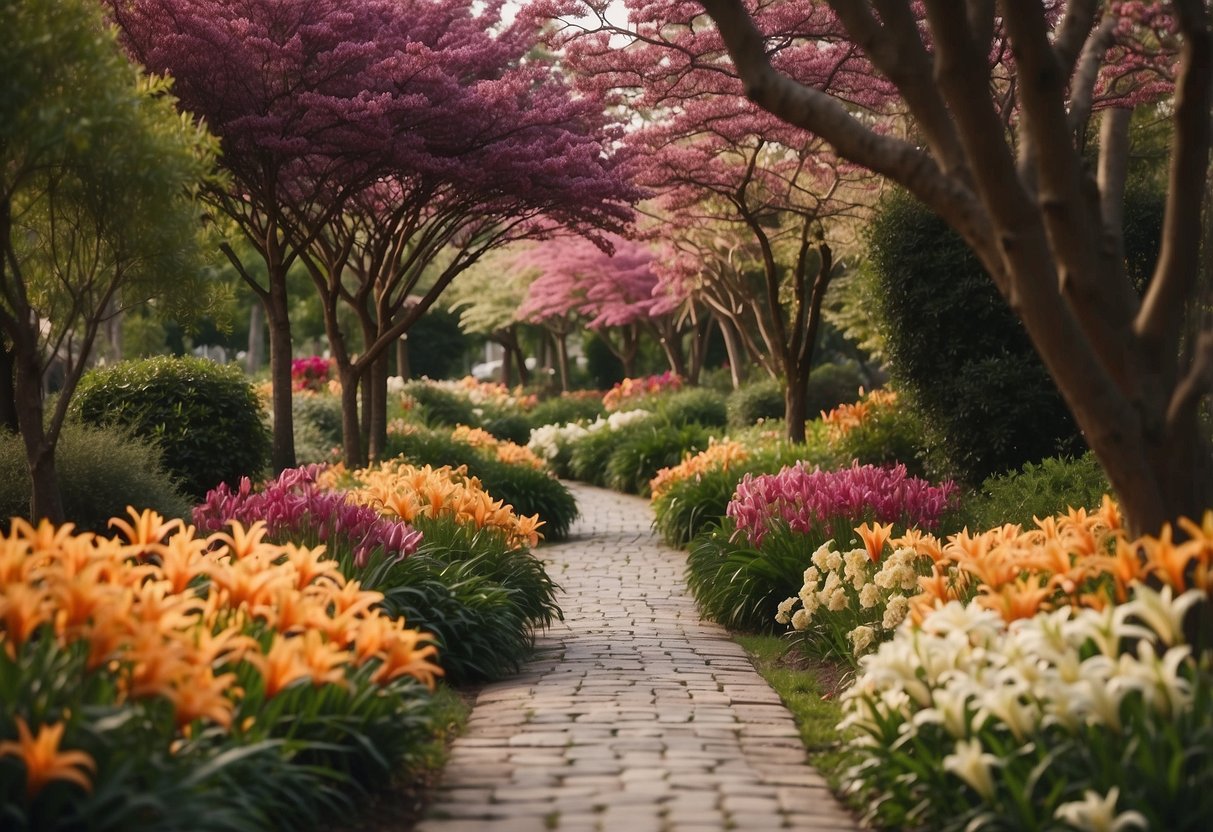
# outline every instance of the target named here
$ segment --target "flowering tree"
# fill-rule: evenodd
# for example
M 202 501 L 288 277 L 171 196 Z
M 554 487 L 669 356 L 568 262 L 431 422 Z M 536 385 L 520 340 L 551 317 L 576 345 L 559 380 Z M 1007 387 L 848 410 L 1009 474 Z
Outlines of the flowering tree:
M 845 238 L 844 226 L 871 202 L 873 177 L 866 171 L 838 159 L 823 141 L 785 124 L 743 99 L 741 81 L 713 64 L 720 40 L 714 31 L 697 23 L 698 11 L 686 4 L 630 2 L 628 25 L 613 24 L 606 4 L 594 4 L 597 22 L 588 30 L 580 17 L 567 19 L 556 39 L 587 90 L 612 91 L 649 120 L 628 138 L 637 148 L 638 182 L 658 194 L 657 203 L 665 221 L 657 233 L 672 236 L 683 253 L 679 267 L 663 269 L 666 278 L 692 292 L 726 322 L 725 335 L 741 334 L 753 359 L 786 382 L 785 412 L 788 435 L 794 441 L 804 440 L 808 380 L 824 294 L 837 268 L 832 245 Z M 856 50 L 833 41 L 799 44 L 781 53 L 781 58 L 860 109 L 883 112 L 893 92 L 889 83 L 872 79 L 867 60 Z M 829 10 L 802 3 L 803 23 L 828 37 L 840 28 Z M 570 5 L 555 3 L 546 10 L 560 12 Z
M 519 310 L 526 298 L 531 276 L 524 272 L 510 269 L 511 255 L 499 251 L 498 256 L 484 259 L 478 265 L 452 284 L 443 300 L 452 310 L 460 312 L 460 329 L 465 332 L 480 334 L 499 344 L 504 350 L 500 380 L 507 388 L 513 384 L 512 367 L 517 365 L 520 384 L 527 385 L 530 381 L 526 360 L 519 338 Z
M 272 460 L 278 471 L 294 465 L 290 367 L 291 338 L 286 279 L 289 270 L 326 221 L 339 212 L 346 197 L 373 179 L 417 100 L 397 82 L 419 72 L 426 58 L 409 51 L 400 4 L 386 0 L 317 0 L 105 0 L 131 53 L 152 71 L 171 74 L 181 107 L 204 121 L 221 138 L 221 162 L 228 175 L 223 185 L 209 189 L 208 198 L 218 211 L 233 220 L 265 261 L 267 276 L 264 282 L 243 265 L 230 245 L 224 251 L 263 305 L 269 327 L 275 434 Z
M 1020 318 L 1120 497 L 1134 529 L 1154 529 L 1182 514 L 1195 516 L 1213 501 L 1213 458 L 1197 418 L 1213 384 L 1213 331 L 1207 326 L 1207 301 L 1198 279 L 1209 156 L 1213 42 L 1207 3 L 1194 0 L 1150 4 L 1167 15 L 1168 38 L 1178 53 L 1171 107 L 1174 136 L 1160 257 L 1144 298 L 1135 293 L 1119 251 L 1121 235 L 1108 178 L 1089 174 L 1075 138 L 1083 102 L 1091 99 L 1108 51 L 1104 31 L 1120 32 L 1123 16 L 1144 5 L 1072 1 L 1067 4 L 968 2 L 960 15 L 954 3 L 924 0 L 925 19 L 920 26 L 909 1 L 829 2 L 850 37 L 886 79 L 895 85 L 918 130 L 913 140 L 878 131 L 793 68 L 772 62 L 771 47 L 804 34 L 797 29 L 777 33 L 740 0 L 703 0 L 722 38 L 718 62 L 723 65 L 725 47 L 752 100 L 786 121 L 823 137 L 845 158 L 899 182 L 952 225 L 965 238 Z M 1013 56 L 1014 110 L 992 97 L 990 47 L 1004 36 Z
M 516 267 L 538 273 L 518 314 L 525 320 L 540 322 L 576 315 L 584 319 L 586 327 L 603 333 L 605 341 L 623 364 L 625 374 L 632 377 L 641 333 L 647 331 L 660 342 L 673 372 L 684 375 L 686 371 L 685 354 L 682 347 L 682 329 L 677 312 L 682 301 L 660 283 L 654 271 L 654 252 L 647 243 L 613 236 L 609 238 L 614 254 L 603 251 L 588 239 L 563 237 L 530 249 L 519 256 Z M 563 363 L 567 363 L 567 354 L 560 344 Z M 617 333 L 613 340 L 608 332 Z
M 195 306 L 205 295 L 200 212 L 195 190 L 212 172 L 214 147 L 206 132 L 178 119 L 164 81 L 144 77 L 126 58 L 93 4 L 79 0 L 6 0 L 0 4 L 0 22 L 10 40 L 0 57 L 0 352 L 7 356 L 0 364 L 0 395 L 8 399 L 3 410 L 17 417 L 32 483 L 31 516 L 63 521 L 54 452 L 71 397 L 88 362 L 99 330 L 114 314 L 154 297 L 188 296 Z M 44 412 L 43 386 L 54 369 L 62 373 L 59 395 L 51 413 Z

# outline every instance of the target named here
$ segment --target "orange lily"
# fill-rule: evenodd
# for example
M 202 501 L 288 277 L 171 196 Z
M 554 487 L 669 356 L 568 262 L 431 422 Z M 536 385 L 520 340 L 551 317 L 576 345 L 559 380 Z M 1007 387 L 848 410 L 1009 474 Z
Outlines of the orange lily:
M 376 683 L 381 684 L 403 675 L 411 676 L 432 690 L 438 677 L 444 675 L 444 670 L 429 659 L 437 654 L 437 647 L 429 642 L 418 650 L 417 644 L 422 641 L 430 642 L 430 637 L 415 630 L 398 630 L 395 634 L 387 648 L 382 655 L 383 664 L 376 670 L 372 678 Z
M 1041 608 L 1043 603 L 1052 593 L 1052 585 L 1043 575 L 1022 576 L 1011 583 L 1002 584 L 997 590 L 985 585 L 981 589 L 981 594 L 976 600 L 982 606 L 997 612 L 1008 622 L 1020 619 L 1033 617 Z
M 298 638 L 286 637 L 276 633 L 273 638 L 270 649 L 263 654 L 250 654 L 247 658 L 262 674 L 266 699 L 271 698 L 291 684 L 309 675 L 309 671 L 303 660 Z
M 859 535 L 863 541 L 869 558 L 872 563 L 879 563 L 885 545 L 891 534 L 893 527 L 893 523 L 885 524 L 875 523 L 871 526 L 866 522 L 853 530 Z
M 88 772 L 95 773 L 96 763 L 88 753 L 78 750 L 59 751 L 59 747 L 66 724 L 61 722 L 54 725 L 46 724 L 39 727 L 37 736 L 32 735 L 28 725 L 20 715 L 15 720 L 18 733 L 18 740 L 0 742 L 0 756 L 12 756 L 20 758 L 25 765 L 27 795 L 31 800 L 52 780 L 61 780 L 75 783 L 86 791 L 91 791 L 92 785 Z
M 133 506 L 127 506 L 127 512 L 132 518 L 131 524 L 120 518 L 111 518 L 108 525 L 122 532 L 130 546 L 145 548 L 162 542 L 167 534 L 180 530 L 185 526 L 180 519 L 166 520 L 162 515 L 149 508 L 139 513 Z
M 0 587 L 0 620 L 3 624 L 6 637 L 5 645 L 10 657 L 14 655 L 13 648 L 21 646 L 25 642 L 38 626 L 51 620 L 52 612 L 51 600 L 45 591 L 23 583 L 13 583 Z

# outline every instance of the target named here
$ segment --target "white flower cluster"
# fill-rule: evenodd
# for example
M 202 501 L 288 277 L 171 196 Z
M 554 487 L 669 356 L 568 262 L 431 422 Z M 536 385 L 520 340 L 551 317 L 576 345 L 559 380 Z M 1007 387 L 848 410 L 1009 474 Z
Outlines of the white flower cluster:
M 885 634 L 894 630 L 905 620 L 909 610 L 909 599 L 903 592 L 917 589 L 919 555 L 910 548 L 898 549 L 879 564 L 872 563 L 865 548 L 858 548 L 842 553 L 834 550 L 834 540 L 829 540 L 814 552 L 803 577 L 803 585 L 797 596 L 785 600 L 779 605 L 775 617 L 777 623 L 790 624 L 795 631 L 805 631 L 815 620 L 824 626 L 835 628 L 842 627 L 854 655 L 860 656 Z
M 1194 589 L 1175 598 L 1168 586 L 1159 591 L 1138 584 L 1132 601 L 1098 611 L 1067 606 L 1007 625 L 998 614 L 975 603 L 950 602 L 927 615 L 920 628 L 903 628 L 874 653 L 861 659 L 859 677 L 843 698 L 845 718 L 839 729 L 859 727 L 871 745 L 881 722 L 895 717 L 904 720 L 902 731 L 913 736 L 926 724 L 940 725 L 955 742 L 955 752 L 944 760 L 945 767 L 982 794 L 990 786 L 990 767 L 999 763 L 980 743 L 977 733 L 990 722 L 1007 729 L 1020 745 L 1028 744 L 1043 726 L 1056 725 L 1073 732 L 1084 725 L 1122 731 L 1121 704 L 1128 695 L 1138 693 L 1152 717 L 1164 722 L 1191 705 L 1191 684 L 1181 671 L 1193 662 L 1190 647 L 1181 643 L 1183 614 L 1203 595 Z M 1119 649 L 1123 639 L 1136 639 L 1136 652 L 1122 654 Z
M 564 425 L 550 424 L 539 427 L 532 430 L 527 446 L 530 450 L 542 459 L 549 463 L 556 459 L 564 448 L 588 434 L 588 430 L 575 422 Z

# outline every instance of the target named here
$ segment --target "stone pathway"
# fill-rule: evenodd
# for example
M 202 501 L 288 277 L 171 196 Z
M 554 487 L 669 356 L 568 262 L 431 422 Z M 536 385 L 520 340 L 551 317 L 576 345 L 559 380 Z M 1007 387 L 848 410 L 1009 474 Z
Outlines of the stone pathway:
M 856 830 L 857 823 L 833 798 L 820 774 L 805 763 L 805 753 L 792 717 L 723 628 L 700 620 L 683 580 L 685 554 L 663 546 L 650 531 L 651 513 L 646 500 L 572 483 L 583 516 L 567 542 L 540 549 L 551 574 L 562 587 L 565 619 L 539 638 L 536 655 L 517 677 L 485 687 L 478 697 L 466 733 L 456 740 L 433 806 L 416 832 L 718 832 L 722 830 Z

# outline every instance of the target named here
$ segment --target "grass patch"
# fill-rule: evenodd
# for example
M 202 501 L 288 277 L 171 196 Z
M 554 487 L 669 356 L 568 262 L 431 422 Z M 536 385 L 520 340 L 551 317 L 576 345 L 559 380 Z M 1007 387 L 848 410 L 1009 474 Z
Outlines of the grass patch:
M 842 716 L 837 697 L 849 680 L 850 671 L 845 667 L 806 656 L 796 645 L 777 635 L 754 635 L 734 633 L 732 638 L 745 649 L 758 672 L 779 695 L 794 717 L 811 762 L 824 776 L 834 792 L 841 795 L 842 777 L 845 771 L 859 759 L 837 732 L 836 727 Z

